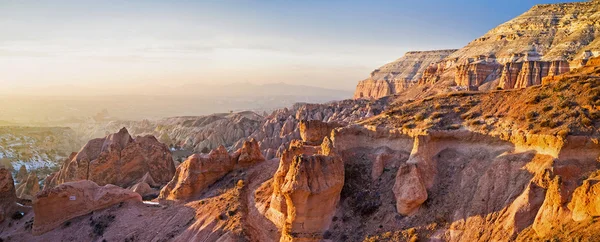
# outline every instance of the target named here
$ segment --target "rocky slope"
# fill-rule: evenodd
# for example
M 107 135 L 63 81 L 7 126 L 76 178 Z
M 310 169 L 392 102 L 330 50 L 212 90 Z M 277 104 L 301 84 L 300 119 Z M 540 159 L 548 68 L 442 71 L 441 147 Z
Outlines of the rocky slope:
M 402 57 L 375 70 L 371 73 L 369 78 L 359 82 L 354 95 L 354 99 L 367 98 L 379 98 L 397 93 L 399 93 L 417 83 L 423 76 L 424 71 L 431 65 L 437 63 L 457 50 L 438 50 L 436 51 L 416 51 L 408 52 Z
M 445 57 L 420 69 L 419 85 L 394 91 L 386 91 L 386 85 L 365 85 L 365 80 L 359 83 L 354 98 L 376 98 L 393 94 L 401 94 L 407 99 L 413 99 L 445 92 L 460 90 L 485 90 L 521 88 L 541 84 L 544 78 L 562 74 L 583 66 L 589 58 L 600 55 L 600 42 L 599 33 L 600 7 L 596 1 L 570 3 L 537 5 L 525 13 L 497 27 L 460 49 L 449 54 Z M 414 66 L 406 66 L 397 72 L 401 72 L 415 70 Z

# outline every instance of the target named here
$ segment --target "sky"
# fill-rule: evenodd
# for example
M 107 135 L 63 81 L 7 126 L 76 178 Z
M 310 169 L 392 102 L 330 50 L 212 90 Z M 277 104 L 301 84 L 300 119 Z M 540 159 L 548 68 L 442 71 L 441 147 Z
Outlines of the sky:
M 219 85 L 235 83 L 251 83 L 255 84 L 278 83 L 297 84 L 344 90 L 351 90 L 374 69 L 402 56 L 406 51 L 459 48 L 498 25 L 525 12 L 535 4 L 565 2 L 552 0 L 426 0 L 366 1 L 338 0 L 190 1 L 177 0 L 165 1 L 58 0 L 46 1 L 0 1 L 0 94 L 26 94 L 31 95 L 77 93 L 94 95 L 103 92 L 143 93 L 147 87 L 176 86 L 192 83 Z

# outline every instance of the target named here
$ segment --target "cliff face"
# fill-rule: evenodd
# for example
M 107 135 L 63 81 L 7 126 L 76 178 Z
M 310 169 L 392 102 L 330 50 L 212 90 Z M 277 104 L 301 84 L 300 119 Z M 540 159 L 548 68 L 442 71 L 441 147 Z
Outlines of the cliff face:
M 599 4 L 590 2 L 580 3 L 550 4 L 535 6 L 527 12 L 491 30 L 483 36 L 473 41 L 463 48 L 451 54 L 440 63 L 450 68 L 437 68 L 432 66 L 428 70 L 421 83 L 435 83 L 441 80 L 453 80 L 456 85 L 465 87 L 471 90 L 487 90 L 499 87 L 504 89 L 521 88 L 541 84 L 543 78 L 558 75 L 583 66 L 589 58 L 600 54 L 600 23 Z
M 596 2 L 586 2 L 537 5 L 525 13 L 491 30 L 481 37 L 471 42 L 461 49 L 454 51 L 411 52 L 396 61 L 386 65 L 372 73 L 370 78 L 359 82 L 353 98 L 378 98 L 398 93 L 408 89 L 403 95 L 407 99 L 432 95 L 450 90 L 491 90 L 499 88 L 506 89 L 522 88 L 541 84 L 544 78 L 559 75 L 584 66 L 589 59 L 600 55 L 600 4 Z M 424 86 L 434 87 L 423 93 Z
M 422 76 L 424 72 L 430 65 L 440 61 L 448 56 L 456 50 L 440 50 L 436 51 L 420 51 L 408 52 L 403 57 L 385 65 L 373 71 L 368 79 L 359 82 L 354 95 L 354 99 L 367 98 L 379 98 L 400 92 L 416 83 Z

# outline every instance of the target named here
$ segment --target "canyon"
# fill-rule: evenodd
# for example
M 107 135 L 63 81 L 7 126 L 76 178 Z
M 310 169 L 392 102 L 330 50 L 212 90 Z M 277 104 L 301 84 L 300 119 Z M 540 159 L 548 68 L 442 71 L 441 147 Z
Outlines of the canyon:
M 413 52 L 372 72 L 370 78 L 360 81 L 353 99 L 318 104 L 302 103 L 265 113 L 249 111 L 131 121 L 114 120 L 72 127 L 68 130 L 88 139 L 51 174 L 39 174 L 25 166 L 17 168 L 0 165 L 0 241 L 449 241 L 600 241 L 600 201 L 598 196 L 600 173 L 600 57 L 596 57 L 599 3 L 593 2 L 538 5 L 522 15 L 496 28 L 459 50 Z

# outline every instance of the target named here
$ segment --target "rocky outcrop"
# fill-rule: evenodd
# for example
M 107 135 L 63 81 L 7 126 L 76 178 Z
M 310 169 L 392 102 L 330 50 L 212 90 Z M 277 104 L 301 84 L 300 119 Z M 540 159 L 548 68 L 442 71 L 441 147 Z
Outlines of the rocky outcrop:
M 235 161 L 231 158 L 226 149 L 222 145 L 208 154 L 195 154 L 191 156 L 178 167 L 174 177 L 160 192 L 159 199 L 166 200 L 187 200 L 197 195 L 204 189 L 235 168 Z
M 343 163 L 339 157 L 335 156 L 331 156 L 317 155 L 313 156 L 301 155 L 294 158 L 286 175 L 285 180 L 281 188 L 288 205 L 285 226 L 283 230 L 281 241 L 319 241 L 323 239 L 323 233 L 328 229 L 340 198 L 340 194 L 344 183 L 344 172 Z
M 31 172 L 28 176 L 26 180 L 25 180 L 16 187 L 17 198 L 28 200 L 33 200 L 33 199 L 40 190 L 40 187 L 38 178 L 35 172 Z
M 406 215 L 410 215 L 414 213 L 419 206 L 427 200 L 427 191 L 422 181 L 418 170 L 415 165 L 404 165 L 399 168 L 393 190 L 396 200 L 396 207 L 399 214 Z
M 531 57 L 513 57 L 513 61 L 502 64 L 496 61 L 495 56 L 489 57 L 480 57 L 467 60 L 468 63 L 456 66 L 456 73 L 455 80 L 458 85 L 467 87 L 471 90 L 478 90 L 483 84 L 488 83 L 493 84 L 488 88 L 498 87 L 504 89 L 526 88 L 525 87 L 542 84 L 542 80 L 547 77 L 551 77 L 565 73 L 570 70 L 569 63 L 563 60 L 551 61 L 540 61 L 539 58 L 532 58 L 537 60 L 529 60 Z
M 375 99 L 401 92 L 405 89 L 415 84 L 422 76 L 424 72 L 430 65 L 438 62 L 445 58 L 456 50 L 440 50 L 438 51 L 420 51 L 408 52 L 401 58 L 385 65 L 373 71 L 368 79 L 359 82 L 354 95 L 354 99 L 359 99 L 363 98 L 370 99 Z
M 62 166 L 59 172 L 53 176 L 49 185 L 53 186 L 71 181 L 84 180 L 90 180 L 95 182 L 100 185 L 111 184 L 117 185 L 123 187 L 128 187 L 137 183 L 145 174 L 149 173 L 153 180 L 160 184 L 165 184 L 170 181 L 175 171 L 172 157 L 168 147 L 160 142 L 152 136 L 136 137 L 135 139 L 130 136 L 127 130 L 123 128 L 118 133 L 112 134 L 104 138 L 96 139 L 89 141 L 78 153 L 71 156 Z
M 110 184 L 102 187 L 91 181 L 86 180 L 64 183 L 54 188 L 42 191 L 33 201 L 33 208 L 35 215 L 32 232 L 36 235 L 45 233 L 59 226 L 63 223 L 73 218 L 87 214 L 93 211 L 102 209 L 123 202 L 131 201 L 132 202 L 141 202 L 142 200 L 139 194 L 130 191 Z
M 295 139 L 283 152 L 280 159 L 279 166 L 272 179 L 263 185 L 270 186 L 270 196 L 264 203 L 257 201 L 257 207 L 262 208 L 262 214 L 277 226 L 281 232 L 280 241 L 318 241 L 323 239 L 323 234 L 329 227 L 332 217 L 336 210 L 344 180 L 344 169 L 342 160 L 335 153 L 330 140 L 326 137 L 320 146 L 311 146 Z
M 344 126 L 343 125 L 335 122 L 328 123 L 317 120 L 309 120 L 311 121 L 302 120 L 299 125 L 300 131 L 300 135 L 303 141 L 309 144 L 316 145 L 320 145 L 324 138 L 329 136 L 329 135 L 333 129 Z
M 191 156 L 177 168 L 176 174 L 173 178 L 160 192 L 159 199 L 164 200 L 172 200 L 179 201 L 188 200 L 196 196 L 200 195 L 203 190 L 228 173 L 237 168 L 247 168 L 259 162 L 265 161 L 265 159 L 260 151 L 257 140 L 252 139 L 249 141 L 245 141 L 243 146 L 239 149 L 231 154 L 228 153 L 224 146 L 221 146 L 207 154 L 195 154 Z
M 7 217 L 12 215 L 16 206 L 17 197 L 15 192 L 14 181 L 10 172 L 11 171 L 5 168 L 5 167 L 0 165 L 0 223 L 4 221 Z
M 244 141 L 242 147 L 232 154 L 232 158 L 236 161 L 236 165 L 239 167 L 247 167 L 259 162 L 266 160 L 263 156 L 258 143 L 255 139 L 251 139 L 248 141 Z
M 576 3 L 537 5 L 525 13 L 491 30 L 483 36 L 473 41 L 463 48 L 453 53 L 439 63 L 429 68 L 420 83 L 434 83 L 444 80 L 453 80 L 458 85 L 467 87 L 472 90 L 493 89 L 497 87 L 505 89 L 520 88 L 541 84 L 543 78 L 561 74 L 584 65 L 588 59 L 600 54 L 600 39 L 596 33 L 600 27 L 596 23 L 600 18 L 596 13 L 600 9 L 597 3 Z

